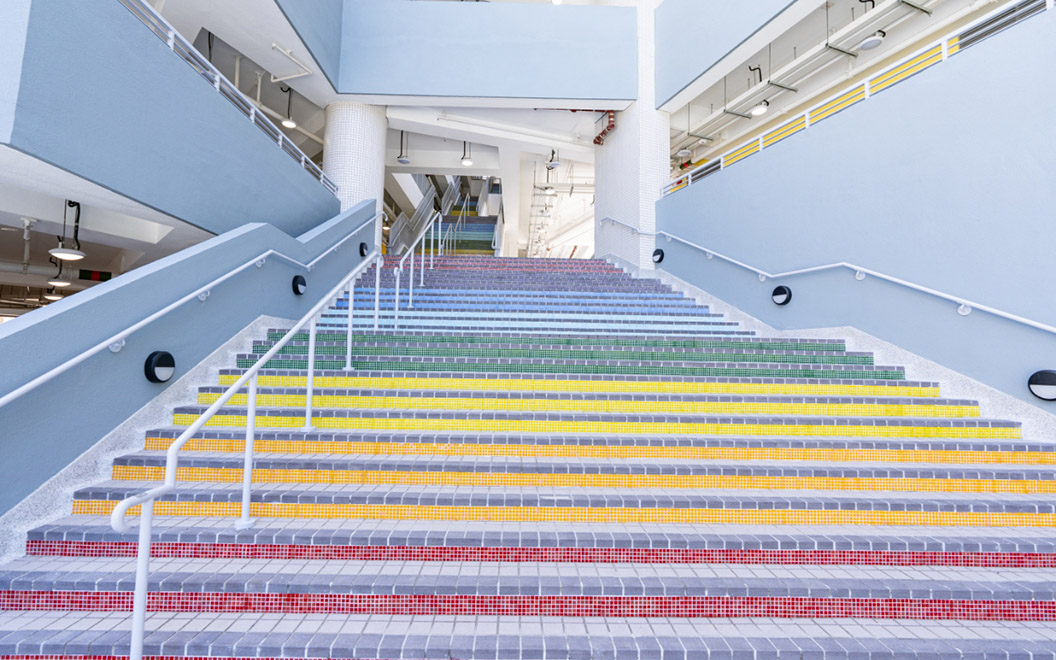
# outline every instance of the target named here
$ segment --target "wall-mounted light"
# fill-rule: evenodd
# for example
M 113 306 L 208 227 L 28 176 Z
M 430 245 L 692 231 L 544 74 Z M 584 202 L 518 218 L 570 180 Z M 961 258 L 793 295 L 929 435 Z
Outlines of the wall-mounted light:
M 369 245 L 365 242 L 361 242 L 358 249 L 360 257 L 366 257 L 369 251 Z
M 1028 386 L 1032 394 L 1038 398 L 1047 401 L 1056 401 L 1056 371 L 1048 370 L 1042 370 L 1031 375 L 1028 381 Z
M 662 262 L 664 258 L 664 252 L 662 249 L 656 248 L 652 254 L 652 260 L 654 264 L 658 264 Z
M 163 351 L 155 351 L 148 356 L 144 365 L 144 372 L 147 379 L 153 383 L 164 383 L 171 379 L 175 371 L 175 363 L 174 358 L 170 353 Z
M 295 295 L 300 296 L 306 292 L 307 286 L 306 279 L 301 275 L 295 275 L 292 280 L 292 290 Z
M 464 141 L 464 149 L 462 157 L 460 161 L 463 166 L 468 167 L 472 166 L 473 162 L 471 154 L 471 149 L 468 145 L 468 142 Z
M 792 292 L 790 288 L 781 284 L 772 291 L 772 300 L 776 305 L 781 306 L 787 305 L 792 300 Z
M 282 126 L 288 129 L 294 129 L 297 127 L 297 123 L 292 119 L 292 88 L 286 85 L 286 91 L 288 96 L 287 115 L 281 121 Z
M 764 115 L 768 112 L 770 103 L 766 100 L 763 100 L 758 104 L 751 109 L 750 112 L 751 116 L 758 117 Z

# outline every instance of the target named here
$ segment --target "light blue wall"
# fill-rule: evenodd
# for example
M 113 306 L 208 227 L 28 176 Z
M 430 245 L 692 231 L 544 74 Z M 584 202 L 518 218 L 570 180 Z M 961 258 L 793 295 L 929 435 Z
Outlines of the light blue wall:
M 1056 46 L 1051 37 L 1056 18 L 1051 11 L 982 43 L 813 127 L 658 202 L 658 228 L 771 272 L 845 261 L 1055 326 L 1056 271 L 1050 267 L 1056 238 L 1056 188 L 1051 181 L 1056 168 L 1056 130 L 1046 109 L 1056 103 L 1056 93 L 1037 82 L 1051 78 Z M 767 299 L 775 282 L 759 283 L 753 275 L 660 240 L 669 255 L 662 267 L 783 329 L 851 324 L 1033 403 L 1024 383 L 1033 370 L 1056 367 L 1056 336 L 998 320 L 978 311 L 965 319 L 956 314 L 956 306 L 869 279 L 857 283 L 847 271 L 790 279 L 795 298 L 787 308 L 777 308 Z
M 335 89 L 339 75 L 342 34 L 342 16 L 344 0 L 275 0 L 277 4 L 323 71 L 328 80 Z
M 412 2 L 405 0 L 346 0 L 339 89 L 342 93 L 507 98 L 630 100 L 637 97 L 636 10 L 632 7 L 579 6 L 540 4 L 455 2 Z
M 792 3 L 788 0 L 665 0 L 657 7 L 655 15 L 656 45 L 655 55 L 656 97 L 657 107 L 665 103 L 700 76 L 752 34 Z
M 28 24 L 30 0 L 6 0 L 0 4 L 0 144 L 9 142 L 14 121 L 17 96 L 21 78 L 23 55 Z
M 339 202 L 333 195 L 245 117 L 118 2 L 68 2 L 64 0 L 33 0 L 15 123 L 9 144 L 17 149 L 208 231 L 219 233 L 256 221 L 265 221 L 296 235 L 339 213 Z
M 106 350 L 0 409 L 0 514 L 8 510 L 162 392 L 166 385 L 148 383 L 143 374 L 144 359 L 154 350 L 169 350 L 177 361 L 176 379 L 261 315 L 300 318 L 362 260 L 357 247 L 361 241 L 373 246 L 374 224 L 370 223 L 337 251 L 321 260 L 310 273 L 272 255 L 260 269 L 253 266 L 212 289 L 205 303 L 194 299 L 130 336 L 124 348 L 116 355 Z M 306 264 L 325 252 L 375 213 L 372 199 L 340 215 L 305 236 L 296 239 L 267 224 L 249 224 L 16 319 L 0 325 L 0 394 L 9 392 L 271 249 Z M 295 274 L 304 274 L 310 287 L 304 296 L 294 296 L 290 283 Z

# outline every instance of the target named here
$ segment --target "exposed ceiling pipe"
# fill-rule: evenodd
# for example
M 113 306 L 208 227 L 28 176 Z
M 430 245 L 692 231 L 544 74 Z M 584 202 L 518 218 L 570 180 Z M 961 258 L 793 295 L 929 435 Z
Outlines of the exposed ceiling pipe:
M 24 227 L 23 237 L 24 239 L 24 255 L 20 270 L 18 272 L 29 273 L 31 229 L 31 226 L 34 220 L 29 218 L 23 217 L 22 219 Z
M 271 48 L 283 54 L 302 70 L 298 73 L 281 77 L 275 77 L 272 73 L 270 82 L 274 83 L 286 81 L 312 74 L 312 70 L 304 64 L 293 55 L 291 50 L 282 48 L 275 43 L 273 43 Z
M 608 122 L 606 127 L 594 138 L 593 143 L 600 146 L 604 144 L 605 138 L 608 134 L 612 132 L 616 126 L 615 111 L 608 111 Z
M 0 272 L 16 273 L 30 275 L 49 277 L 54 277 L 54 268 L 50 266 L 45 267 L 41 266 L 30 265 L 26 262 L 4 261 L 0 261 Z

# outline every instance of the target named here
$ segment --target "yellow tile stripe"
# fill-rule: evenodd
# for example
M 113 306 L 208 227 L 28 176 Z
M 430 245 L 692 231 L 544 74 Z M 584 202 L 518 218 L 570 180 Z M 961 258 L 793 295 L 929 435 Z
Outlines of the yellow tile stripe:
M 938 387 L 919 387 L 900 385 L 856 385 L 852 384 L 693 382 L 594 380 L 461 378 L 416 378 L 316 377 L 313 384 L 317 388 L 346 389 L 401 390 L 522 391 L 617 393 L 708 394 L 834 396 L 939 397 Z M 282 388 L 304 388 L 307 384 L 304 376 L 276 376 L 266 375 L 259 377 L 259 387 Z M 231 385 L 239 378 L 235 375 L 221 375 L 219 385 Z
M 502 419 L 428 419 L 329 417 L 312 417 L 313 426 L 318 429 L 363 429 L 409 431 L 437 431 L 583 434 L 587 433 L 757 436 L 896 437 L 929 438 L 933 437 L 982 439 L 987 438 L 1015 439 L 1020 437 L 1020 428 L 881 426 L 863 426 L 826 424 L 766 424 L 674 423 L 534 420 Z M 304 424 L 303 417 L 291 416 L 285 417 L 256 416 L 256 428 L 301 428 Z M 245 427 L 245 415 L 216 415 L 205 424 L 210 427 Z M 173 416 L 174 426 L 190 426 L 198 416 L 180 413 Z
M 769 476 L 581 474 L 439 472 L 341 470 L 255 469 L 252 478 L 253 483 L 284 484 L 459 486 L 549 488 L 629 488 L 837 491 L 888 492 L 994 493 L 1005 494 L 1056 494 L 1056 481 L 924 478 L 773 477 Z M 181 481 L 224 483 L 241 483 L 243 470 L 239 468 L 184 468 L 177 469 L 177 479 Z M 113 466 L 113 479 L 121 481 L 162 481 L 165 470 L 164 466 Z
M 797 119 L 790 122 L 769 133 L 764 136 L 764 146 L 768 147 L 806 128 L 806 118 L 802 116 Z
M 955 36 L 947 42 L 947 51 L 948 55 L 952 55 L 958 52 L 960 48 L 959 43 L 959 36 Z
M 509 399 L 442 397 L 412 397 L 315 395 L 313 405 L 319 409 L 443 410 L 620 413 L 759 415 L 798 416 L 964 418 L 980 416 L 978 406 L 947 405 L 786 403 L 760 402 L 654 401 L 571 399 L 550 400 L 544 399 Z M 302 395 L 280 395 L 258 394 L 258 406 L 304 409 L 306 397 Z M 219 399 L 219 393 L 198 393 L 198 403 L 208 405 Z M 245 406 L 248 395 L 236 394 L 229 401 L 230 405 Z
M 690 447 L 674 446 L 527 445 L 462 443 L 360 442 L 271 440 L 256 439 L 255 451 L 259 453 L 361 455 L 494 456 L 509 457 L 566 457 L 624 459 L 669 459 L 692 460 L 850 462 L 957 464 L 993 464 L 1056 465 L 1056 453 L 992 451 L 862 449 Z M 184 451 L 231 453 L 244 453 L 244 441 L 239 439 L 215 439 L 193 438 L 184 447 Z M 148 437 L 145 446 L 148 451 L 165 451 L 174 440 L 167 438 Z
M 864 525 L 927 526 L 1056 527 L 1056 514 L 1012 513 L 853 511 L 819 510 L 754 510 L 732 509 L 533 507 L 485 507 L 345 504 L 269 503 L 253 502 L 250 508 L 250 516 L 260 518 L 385 519 L 447 520 L 473 521 L 644 523 L 717 524 Z M 154 515 L 181 516 L 236 517 L 240 515 L 240 502 L 176 502 L 155 502 Z M 73 513 L 77 515 L 109 515 L 117 502 L 107 500 L 74 500 Z M 130 509 L 130 515 L 138 515 L 139 506 Z
M 731 165 L 760 151 L 760 146 L 758 140 L 753 140 L 752 142 L 722 157 L 723 168 Z
M 908 77 L 942 60 L 942 48 L 940 44 L 903 64 L 874 78 L 869 82 L 871 93 L 875 93 L 895 84 Z
M 810 122 L 812 125 L 866 98 L 864 85 L 860 85 L 850 91 L 810 112 Z

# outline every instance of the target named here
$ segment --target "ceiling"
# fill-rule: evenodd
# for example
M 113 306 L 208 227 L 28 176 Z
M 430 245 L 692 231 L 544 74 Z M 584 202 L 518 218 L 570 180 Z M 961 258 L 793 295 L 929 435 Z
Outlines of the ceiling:
M 849 84 L 855 79 L 886 66 L 906 52 L 993 7 L 994 0 L 828 0 L 793 25 L 758 42 L 753 53 L 733 52 L 701 77 L 711 84 L 689 101 L 671 109 L 671 152 L 673 174 L 681 166 L 695 166 L 717 157 L 764 131 L 769 130 Z M 880 46 L 870 50 L 860 49 L 863 40 L 879 31 L 885 34 Z M 769 105 L 765 114 L 752 118 L 750 109 L 765 100 Z M 689 149 L 692 154 L 679 156 L 679 150 Z

